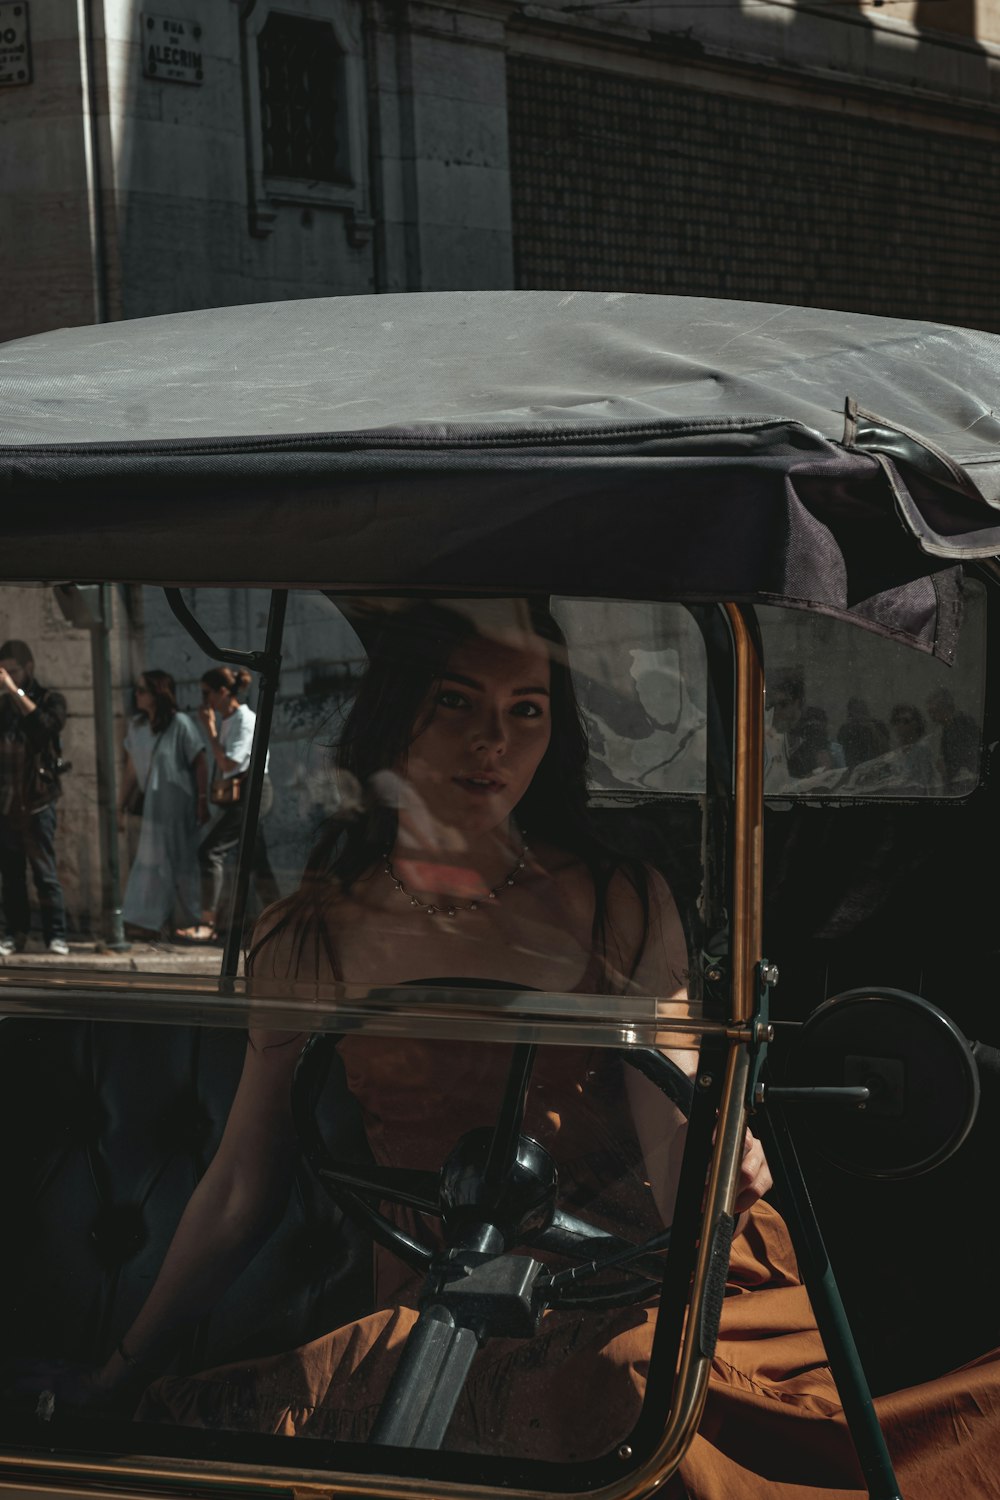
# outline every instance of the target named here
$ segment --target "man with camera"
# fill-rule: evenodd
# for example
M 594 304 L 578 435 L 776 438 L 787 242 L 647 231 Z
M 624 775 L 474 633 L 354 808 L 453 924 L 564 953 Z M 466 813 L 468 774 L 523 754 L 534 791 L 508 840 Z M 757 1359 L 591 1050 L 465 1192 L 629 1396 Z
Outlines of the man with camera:
M 0 878 L 6 934 L 0 941 L 0 956 L 5 957 L 25 949 L 30 923 L 27 870 L 29 863 L 40 905 L 43 940 L 49 953 L 67 955 L 65 902 L 57 873 L 55 853 L 56 801 L 60 793 L 61 758 L 60 737 L 68 713 L 64 697 L 45 688 L 35 679 L 32 652 L 24 641 L 12 639 L 0 644 Z

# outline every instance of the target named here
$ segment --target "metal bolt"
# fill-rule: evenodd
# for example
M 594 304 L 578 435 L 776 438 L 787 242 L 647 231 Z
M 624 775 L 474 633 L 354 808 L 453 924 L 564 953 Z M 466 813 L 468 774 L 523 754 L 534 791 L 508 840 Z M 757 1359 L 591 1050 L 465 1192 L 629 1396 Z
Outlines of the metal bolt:
M 713 965 L 706 970 L 706 979 L 711 983 L 716 983 L 722 980 L 722 971 L 719 966 Z
M 617 1455 L 621 1461 L 628 1461 L 633 1455 L 633 1449 L 628 1443 L 622 1443 L 617 1450 Z
M 755 1086 L 753 1098 L 755 1106 L 762 1106 L 766 1100 L 766 1087 L 763 1083 L 759 1083 Z
M 709 1088 L 712 1084 L 713 1080 L 712 1075 L 706 1073 L 699 1076 L 697 1081 L 700 1088 L 705 1089 Z
M 762 966 L 761 971 L 761 976 L 764 983 L 769 986 L 776 986 L 779 981 L 779 971 L 777 965 L 766 961 Z
M 763 1043 L 769 1043 L 774 1040 L 775 1032 L 774 1026 L 769 1023 L 758 1023 L 755 1029 L 755 1039 L 758 1044 Z

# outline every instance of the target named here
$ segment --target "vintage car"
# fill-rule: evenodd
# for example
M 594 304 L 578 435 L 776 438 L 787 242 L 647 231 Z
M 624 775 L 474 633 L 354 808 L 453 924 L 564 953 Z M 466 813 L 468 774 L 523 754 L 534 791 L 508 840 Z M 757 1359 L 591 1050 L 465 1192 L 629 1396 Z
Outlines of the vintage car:
M 1000 344 L 987 333 L 814 309 L 635 295 L 480 292 L 347 298 L 218 309 L 38 335 L 0 349 L 1 635 L 31 645 L 35 677 L 68 704 L 59 753 L 43 770 L 58 783 L 57 869 L 69 917 L 67 955 L 23 933 L 0 965 L 6 1215 L 2 1301 L 8 1371 L 0 1413 L 0 1488 L 25 1495 L 311 1495 L 650 1494 L 676 1476 L 701 1419 L 722 1309 L 746 1123 L 763 1139 L 871 1496 L 899 1493 L 870 1396 L 930 1378 L 1000 1342 L 991 1206 L 997 1100 L 995 750 L 1000 699 L 987 674 L 1000 620 L 1000 424 L 994 408 Z M 557 622 L 587 737 L 589 816 L 605 845 L 662 877 L 676 900 L 688 952 L 686 998 L 631 984 L 496 982 L 457 957 L 455 971 L 361 984 L 338 972 L 252 973 L 246 962 L 260 910 L 298 890 L 325 825 L 392 793 L 329 767 L 379 631 L 424 599 L 476 612 L 539 599 Z M 93 1368 L 121 1347 L 225 1126 L 250 1029 L 310 1036 L 291 1090 L 301 1149 L 287 1201 L 230 1287 L 174 1342 L 172 1376 L 274 1359 L 393 1303 L 373 1282 L 373 1241 L 425 1284 L 405 1354 L 375 1411 L 348 1433 L 87 1407 L 60 1398 L 59 1361 Z M 168 673 L 194 733 L 203 674 L 222 663 L 251 674 L 255 730 L 215 932 L 184 941 L 178 874 L 160 918 L 140 921 L 136 881 L 164 876 L 148 803 L 142 819 L 118 814 L 134 683 L 153 668 Z M 551 1315 L 577 1332 L 614 1308 L 658 1317 L 641 1407 L 595 1452 L 606 1422 L 586 1378 L 558 1394 L 575 1413 L 563 1445 L 542 1453 L 525 1428 L 449 1428 L 480 1350 L 495 1338 L 529 1349 Z M 587 1078 L 644 1076 L 688 1122 L 673 1215 L 658 1215 L 636 1152 L 600 1135 L 576 1144 L 587 1171 L 550 1154 L 531 1120 L 533 1089 L 568 1054 L 592 1056 Z M 388 1166 L 355 1080 L 391 1057 L 408 1068 L 409 1152 Z M 476 901 L 426 913 L 459 927 Z M 513 1355 L 504 1381 L 515 1386 L 531 1361 Z

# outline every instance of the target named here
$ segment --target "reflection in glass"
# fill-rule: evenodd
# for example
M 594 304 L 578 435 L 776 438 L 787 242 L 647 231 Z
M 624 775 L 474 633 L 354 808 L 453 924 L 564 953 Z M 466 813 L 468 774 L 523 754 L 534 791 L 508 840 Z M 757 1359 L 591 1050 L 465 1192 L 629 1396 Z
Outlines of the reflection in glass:
M 985 593 L 981 585 L 965 581 L 965 615 L 953 666 L 835 620 L 801 612 L 762 607 L 759 611 L 766 663 L 765 794 L 776 797 L 907 798 L 960 797 L 974 790 L 980 774 L 984 680 Z
M 5 931 L 0 940 L 0 952 L 5 958 L 25 951 L 32 922 L 27 880 L 29 867 L 37 895 L 42 943 L 49 953 L 60 956 L 67 954 L 65 900 L 59 875 L 56 850 L 57 805 L 67 764 L 62 757 L 62 737 L 68 713 L 64 695 L 40 682 L 35 667 L 35 650 L 23 639 L 12 635 L 0 645 L 0 878 Z

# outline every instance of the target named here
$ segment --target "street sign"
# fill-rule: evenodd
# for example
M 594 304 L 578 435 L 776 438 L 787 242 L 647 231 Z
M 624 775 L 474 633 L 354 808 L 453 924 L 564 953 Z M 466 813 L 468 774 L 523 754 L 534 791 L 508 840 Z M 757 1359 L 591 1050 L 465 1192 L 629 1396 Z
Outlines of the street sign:
M 32 76 L 28 10 L 28 0 L 20 0 L 20 3 L 0 3 L 0 85 L 16 85 L 32 82 Z
M 141 18 L 143 72 L 145 76 L 160 81 L 172 81 L 188 84 L 200 85 L 203 80 L 202 26 L 188 19 L 143 12 Z

